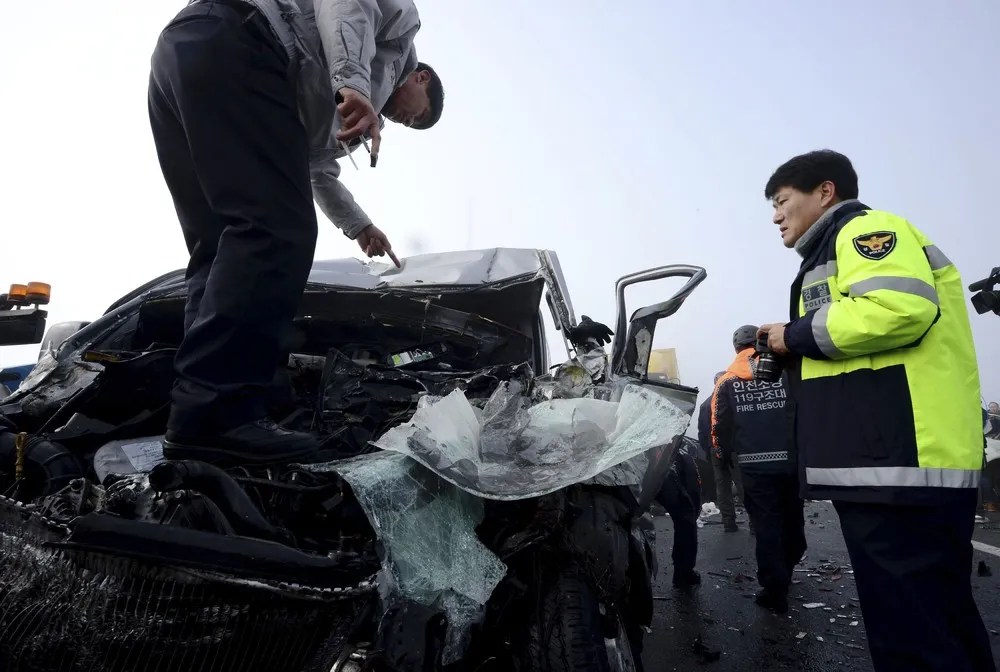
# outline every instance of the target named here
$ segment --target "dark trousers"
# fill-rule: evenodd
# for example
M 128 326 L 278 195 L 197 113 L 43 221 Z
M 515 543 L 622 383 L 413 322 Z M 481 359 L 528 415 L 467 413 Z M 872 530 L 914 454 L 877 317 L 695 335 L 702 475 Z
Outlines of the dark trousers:
M 797 475 L 790 473 L 761 474 L 747 472 L 744 468 L 742 475 L 745 505 L 756 535 L 755 551 L 758 568 L 758 581 L 763 588 L 778 595 L 786 595 L 791 582 L 793 569 L 800 562 L 807 547 L 804 530 L 804 502 L 800 495 Z
M 666 509 L 673 523 L 674 535 L 672 554 L 672 560 L 675 571 L 687 572 L 692 570 L 696 567 L 698 541 L 697 514 L 685 509 L 674 510 Z
M 898 671 L 995 672 L 990 640 L 973 598 L 971 579 L 973 556 L 972 539 L 977 493 L 970 489 L 958 502 L 930 507 L 920 507 L 835 502 L 853 568 L 872 659 L 876 672 Z
M 700 482 L 697 466 L 692 456 L 685 449 L 681 449 L 674 455 L 672 464 L 656 499 L 664 508 L 672 520 L 674 531 L 672 558 L 675 572 L 687 572 L 695 569 L 697 557 L 698 535 L 697 520 L 701 510 L 700 495 Z
M 288 58 L 263 18 L 252 6 L 208 1 L 185 7 L 160 35 L 153 54 L 149 90 L 149 115 L 159 161 L 177 213 L 190 256 L 187 274 L 186 333 L 175 357 L 177 379 L 168 427 L 183 433 L 220 433 L 264 416 L 263 392 L 272 380 L 310 271 L 318 232 L 311 190 L 306 132 L 299 118 L 295 87 L 288 74 Z
M 736 523 L 736 515 L 733 492 L 735 483 L 736 494 L 742 501 L 744 497 L 744 490 L 740 470 L 732 464 L 723 462 L 713 451 L 711 458 L 715 477 L 716 491 L 716 502 L 721 514 L 722 523 Z

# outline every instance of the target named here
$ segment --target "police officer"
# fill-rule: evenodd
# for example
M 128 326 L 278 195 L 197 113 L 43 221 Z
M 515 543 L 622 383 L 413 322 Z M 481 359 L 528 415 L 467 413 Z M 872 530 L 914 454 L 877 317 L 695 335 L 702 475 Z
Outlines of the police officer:
M 787 390 L 785 374 L 773 383 L 756 379 L 755 343 L 759 327 L 747 325 L 735 330 L 732 341 L 738 350 L 736 357 L 716 386 L 713 396 L 713 438 L 725 464 L 734 460 L 742 475 L 745 507 L 756 532 L 756 555 L 759 582 L 763 589 L 756 596 L 756 603 L 780 614 L 788 611 L 787 596 L 794 566 L 800 562 L 806 549 L 804 529 L 803 501 L 800 496 L 794 454 L 789 451 L 788 417 L 786 408 Z
M 339 180 L 338 158 L 370 136 L 373 167 L 380 147 L 380 113 L 409 127 L 428 128 L 439 118 L 444 93 L 434 70 L 418 62 L 412 42 L 421 25 L 413 0 L 192 0 L 160 34 L 152 57 L 148 99 L 150 120 L 158 157 L 189 251 L 185 334 L 174 359 L 177 375 L 163 451 L 169 459 L 189 458 L 265 464 L 307 458 L 319 449 L 312 435 L 283 430 L 266 417 L 263 392 L 272 381 L 311 268 L 317 234 L 314 196 L 323 212 L 369 256 L 388 254 L 398 266 L 386 235 L 372 223 Z
M 731 463 L 722 460 L 712 439 L 711 429 L 712 421 L 712 405 L 713 395 L 709 394 L 699 408 L 698 427 L 699 443 L 707 459 L 711 462 L 713 469 L 716 494 L 716 502 L 721 514 L 722 522 L 726 533 L 737 533 L 739 529 L 737 522 L 733 491 L 734 482 L 738 498 L 743 501 L 743 488 L 738 469 L 735 469 Z M 717 384 L 725 372 L 716 373 L 713 384 Z
M 995 670 L 989 639 L 971 590 L 972 534 L 982 459 L 979 374 L 960 273 L 941 249 L 907 220 L 858 202 L 858 178 L 848 157 L 825 149 L 792 158 L 775 171 L 764 188 L 785 246 L 796 250 L 804 260 L 791 289 L 791 322 L 762 325 L 772 351 L 791 356 L 796 439 L 807 498 L 833 500 L 853 566 L 875 670 Z

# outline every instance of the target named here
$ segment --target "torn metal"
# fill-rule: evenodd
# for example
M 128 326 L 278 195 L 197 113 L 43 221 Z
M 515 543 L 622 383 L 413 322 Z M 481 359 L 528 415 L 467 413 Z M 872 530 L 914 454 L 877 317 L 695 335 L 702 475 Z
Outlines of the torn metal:
M 606 564 L 598 582 L 600 604 L 614 606 L 626 584 L 639 595 L 655 561 L 648 535 L 636 529 L 609 529 L 603 521 L 633 520 L 651 500 L 671 451 L 688 426 L 698 392 L 693 388 L 652 383 L 645 375 L 656 320 L 673 313 L 705 273 L 694 267 L 665 267 L 641 278 L 690 275 L 686 288 L 668 302 L 635 312 L 633 323 L 620 323 L 615 339 L 625 353 L 612 364 L 603 348 L 566 339 L 576 320 L 556 254 L 545 250 L 495 249 L 420 256 L 405 260 L 402 268 L 350 259 L 315 263 L 294 327 L 288 362 L 267 392 L 268 413 L 285 427 L 317 434 L 328 463 L 261 472 L 244 469 L 177 476 L 178 463 L 164 462 L 156 444 L 163 431 L 173 376 L 172 357 L 183 333 L 184 272 L 168 273 L 135 290 L 57 347 L 46 351 L 35 369 L 14 394 L 0 402 L 0 417 L 40 440 L 28 459 L 45 458 L 50 482 L 33 495 L 22 487 L 18 494 L 71 520 L 123 523 L 135 550 L 150 547 L 143 533 L 183 555 L 187 532 L 211 533 L 196 537 L 209 557 L 224 554 L 245 541 L 267 541 L 246 554 L 246 563 L 263 562 L 265 548 L 274 553 L 272 571 L 301 562 L 301 573 L 327 562 L 331 572 L 381 569 L 379 589 L 385 614 L 393 604 L 409 603 L 447 614 L 445 663 L 459 660 L 487 604 L 510 573 L 510 553 L 553 531 L 569 534 L 562 507 L 552 505 L 562 491 L 581 492 L 580 483 L 623 488 L 626 501 L 572 501 L 566 507 L 591 512 L 598 523 L 588 538 L 621 534 L 623 540 L 586 550 Z M 481 533 L 491 507 L 537 499 L 537 510 L 490 540 Z M 568 361 L 550 369 L 540 306 L 544 298 L 567 345 Z M 61 487 L 69 482 L 107 485 L 98 503 L 88 485 L 78 492 Z M 226 585 L 250 586 L 258 577 L 226 578 Z

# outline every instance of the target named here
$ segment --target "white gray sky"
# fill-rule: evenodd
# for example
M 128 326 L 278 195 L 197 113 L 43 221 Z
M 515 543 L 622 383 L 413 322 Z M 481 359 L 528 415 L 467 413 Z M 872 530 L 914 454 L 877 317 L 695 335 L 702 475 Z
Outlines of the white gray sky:
M 862 201 L 909 218 L 958 264 L 967 285 L 1000 264 L 1000 236 L 995 207 L 1000 149 L 997 80 L 1000 63 L 1000 4 L 993 0 L 856 0 L 819 4 L 790 0 L 503 1 L 417 0 L 423 23 L 417 42 L 419 56 L 440 71 L 446 87 L 446 110 L 438 127 L 424 133 L 395 127 L 384 133 L 379 168 L 344 169 L 344 180 L 402 255 L 474 247 L 542 247 L 559 252 L 577 312 L 612 324 L 614 279 L 628 272 L 670 262 L 706 266 L 710 277 L 674 319 L 660 325 L 656 346 L 677 348 L 683 380 L 704 390 L 731 359 L 730 333 L 737 325 L 786 319 L 789 286 L 800 260 L 782 246 L 761 189 L 773 168 L 794 154 L 826 146 L 850 155 L 860 175 Z M 158 32 L 185 3 L 181 0 L 53 0 L 13 3 L 5 11 L 6 34 L 0 45 L 3 259 L 2 282 L 43 280 L 53 285 L 52 321 L 94 318 L 118 297 L 149 278 L 186 265 L 186 252 L 156 159 L 145 110 L 149 57 Z M 1000 318 L 972 314 L 985 397 L 1000 400 Z M 358 249 L 321 216 L 317 259 L 358 255 Z M 645 286 L 628 296 L 633 307 L 665 298 L 671 286 Z M 0 349 L 0 366 L 34 361 L 37 347 Z

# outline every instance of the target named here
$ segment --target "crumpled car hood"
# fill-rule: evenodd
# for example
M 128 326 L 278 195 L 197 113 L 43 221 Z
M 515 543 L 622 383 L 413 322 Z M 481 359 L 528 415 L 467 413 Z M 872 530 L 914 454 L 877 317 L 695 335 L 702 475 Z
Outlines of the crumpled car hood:
M 389 263 L 367 262 L 352 258 L 314 262 L 309 278 L 310 283 L 355 289 L 404 288 L 416 289 L 451 285 L 465 287 L 503 282 L 541 274 L 544 270 L 543 251 L 532 249 L 508 248 L 489 249 L 425 254 L 403 259 L 401 269 Z

